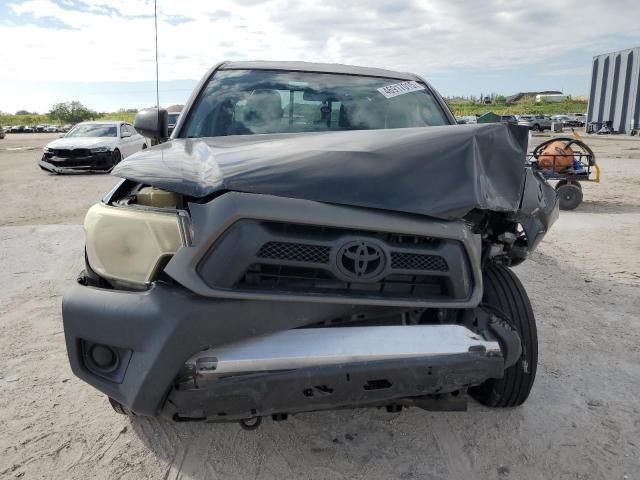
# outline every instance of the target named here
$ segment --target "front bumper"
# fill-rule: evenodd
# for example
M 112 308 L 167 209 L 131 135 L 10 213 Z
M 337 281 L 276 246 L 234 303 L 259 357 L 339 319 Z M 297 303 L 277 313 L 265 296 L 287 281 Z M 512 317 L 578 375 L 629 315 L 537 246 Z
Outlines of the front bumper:
M 48 156 L 45 153 L 38 164 L 41 169 L 54 173 L 108 172 L 113 166 L 111 152 L 103 152 L 85 156 L 73 157 L 68 157 Z
M 63 321 L 69 357 L 73 373 L 139 415 L 155 416 L 161 414 L 176 419 L 202 419 L 229 420 L 282 412 L 290 413 L 348 406 L 363 406 L 384 403 L 396 399 L 451 392 L 501 376 L 505 367 L 504 358 L 496 341 L 475 336 L 471 338 L 464 327 L 450 327 L 459 330 L 450 346 L 426 346 L 416 357 L 397 354 L 380 356 L 372 345 L 373 356 L 360 355 L 356 346 L 346 348 L 355 355 L 309 363 L 301 356 L 295 357 L 303 363 L 286 366 L 278 364 L 287 350 L 283 347 L 280 357 L 267 353 L 258 345 L 243 351 L 241 346 L 265 335 L 277 336 L 292 329 L 361 312 L 363 307 L 342 304 L 216 299 L 199 296 L 177 287 L 158 283 L 147 292 L 125 292 L 98 288 L 76 284 L 66 293 L 63 303 Z M 221 362 L 218 374 L 213 376 L 199 375 L 189 377 L 188 362 L 196 352 L 215 352 Z M 88 357 L 88 353 L 95 344 L 109 346 L 120 357 L 115 367 L 101 372 Z M 272 360 L 264 362 L 266 370 L 245 366 L 247 352 Z M 421 334 L 428 336 L 443 326 L 391 327 L 392 328 L 422 328 Z M 316 351 L 308 350 L 309 358 L 321 358 L 323 348 L 316 344 Z M 333 347 L 325 342 L 325 350 L 329 353 Z
M 67 350 L 72 370 L 77 376 L 138 414 L 153 416 L 158 414 L 178 372 L 189 357 L 203 349 L 232 343 L 252 336 L 271 333 L 333 318 L 351 314 L 353 306 L 288 302 L 244 301 L 205 298 L 181 289 L 158 284 L 144 292 L 128 292 L 104 289 L 76 284 L 65 293 L 62 311 Z M 86 360 L 87 347 L 93 344 L 107 345 L 117 350 L 121 359 L 116 369 L 108 372 L 96 372 Z

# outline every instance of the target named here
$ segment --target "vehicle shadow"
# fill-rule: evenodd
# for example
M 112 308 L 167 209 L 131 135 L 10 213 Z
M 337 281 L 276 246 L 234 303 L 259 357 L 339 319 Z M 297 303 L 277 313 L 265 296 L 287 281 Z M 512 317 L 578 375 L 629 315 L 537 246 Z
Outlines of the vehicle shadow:
M 476 472 L 473 458 L 464 453 L 471 437 L 474 444 L 493 430 L 499 435 L 498 421 L 519 424 L 528 413 L 524 409 L 496 412 L 473 403 L 468 412 L 426 412 L 414 407 L 399 413 L 389 413 L 381 409 L 365 409 L 307 413 L 289 417 L 287 421 L 275 422 L 267 418 L 257 430 L 245 431 L 236 423 L 175 423 L 164 420 L 138 417 L 131 418 L 132 429 L 148 449 L 167 465 L 166 478 L 345 478 L 473 478 Z

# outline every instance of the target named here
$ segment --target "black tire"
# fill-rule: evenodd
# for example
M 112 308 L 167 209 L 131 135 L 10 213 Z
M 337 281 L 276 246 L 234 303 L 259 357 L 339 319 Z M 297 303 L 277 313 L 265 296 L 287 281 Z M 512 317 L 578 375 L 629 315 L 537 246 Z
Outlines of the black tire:
M 543 131 L 543 130 L 540 126 L 539 124 L 534 124 L 533 129 L 535 131 Z
M 489 379 L 481 385 L 470 389 L 471 396 L 484 405 L 492 407 L 513 407 L 521 405 L 528 397 L 534 382 L 537 369 L 538 347 L 536 322 L 528 296 L 523 286 L 515 274 L 508 268 L 502 265 L 490 265 L 483 273 L 484 294 L 483 303 L 504 314 L 505 318 L 516 330 L 521 337 L 522 345 L 522 353 L 520 359 L 513 365 L 505 370 L 503 379 Z
M 143 143 L 142 147 L 142 151 L 143 150 L 147 149 L 147 144 L 145 143 L 147 142 Z
M 583 194 L 581 189 L 579 186 L 572 184 L 565 184 L 556 189 L 559 200 L 559 206 L 561 210 L 573 210 L 579 206 L 583 199 Z
M 115 149 L 112 153 L 112 166 L 116 166 L 121 160 L 122 159 L 121 152 L 117 149 Z

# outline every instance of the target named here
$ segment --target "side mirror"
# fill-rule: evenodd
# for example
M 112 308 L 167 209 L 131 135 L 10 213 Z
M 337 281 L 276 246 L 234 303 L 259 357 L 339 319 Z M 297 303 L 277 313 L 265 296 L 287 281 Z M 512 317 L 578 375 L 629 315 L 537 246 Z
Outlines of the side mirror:
M 150 108 L 139 111 L 137 114 L 134 121 L 134 127 L 138 133 L 147 138 L 152 139 L 159 143 L 165 140 L 168 136 L 168 112 L 164 109 Z

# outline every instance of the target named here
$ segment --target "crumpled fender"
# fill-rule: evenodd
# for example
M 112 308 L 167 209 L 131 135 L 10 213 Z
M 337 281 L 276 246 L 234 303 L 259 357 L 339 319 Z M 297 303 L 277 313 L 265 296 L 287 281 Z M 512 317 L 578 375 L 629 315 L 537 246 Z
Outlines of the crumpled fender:
M 525 183 L 523 191 L 521 205 L 516 215 L 516 219 L 522 226 L 525 232 L 527 238 L 528 248 L 530 251 L 534 250 L 551 226 L 559 218 L 559 209 L 557 196 L 555 190 L 544 178 L 540 172 L 535 171 L 530 167 L 525 168 Z

